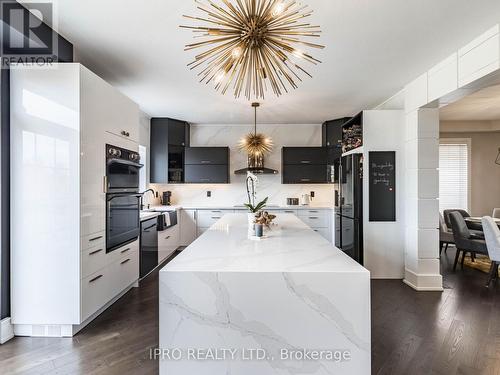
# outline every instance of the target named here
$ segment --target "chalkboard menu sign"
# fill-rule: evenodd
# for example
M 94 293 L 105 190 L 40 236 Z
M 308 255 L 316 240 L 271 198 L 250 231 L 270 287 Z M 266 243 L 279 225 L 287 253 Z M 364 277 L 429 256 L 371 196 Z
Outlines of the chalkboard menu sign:
M 374 222 L 392 222 L 396 221 L 396 152 L 369 152 L 369 221 Z

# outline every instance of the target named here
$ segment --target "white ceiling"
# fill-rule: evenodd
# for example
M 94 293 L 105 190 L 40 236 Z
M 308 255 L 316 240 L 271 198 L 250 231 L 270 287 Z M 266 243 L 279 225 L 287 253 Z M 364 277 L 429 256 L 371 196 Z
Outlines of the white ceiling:
M 497 85 L 481 90 L 454 103 L 441 108 L 440 113 L 440 120 L 445 121 L 489 121 L 500 120 L 500 85 Z
M 320 123 L 326 120 L 353 114 L 379 104 L 399 90 L 408 82 L 470 40 L 500 21 L 500 0 L 468 0 L 305 0 L 315 11 L 311 22 L 321 25 L 323 32 L 320 42 L 328 47 L 314 54 L 324 63 L 310 69 L 314 77 L 305 81 L 298 89 L 280 98 L 274 98 L 271 93 L 266 99 L 260 113 L 260 123 Z M 196 13 L 194 1 L 152 0 L 58 0 L 58 30 L 76 46 L 79 60 L 139 103 L 148 115 L 178 118 L 197 123 L 247 123 L 252 121 L 252 111 L 246 99 L 236 100 L 229 93 L 225 96 L 198 82 L 194 73 L 185 66 L 195 54 L 183 52 L 183 45 L 191 41 L 191 33 L 177 26 L 187 23 L 180 15 Z

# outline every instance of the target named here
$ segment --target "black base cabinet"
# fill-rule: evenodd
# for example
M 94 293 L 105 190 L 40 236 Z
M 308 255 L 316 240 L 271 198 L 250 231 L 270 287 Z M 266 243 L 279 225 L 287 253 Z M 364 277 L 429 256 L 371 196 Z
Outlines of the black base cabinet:
M 284 147 L 282 150 L 282 184 L 327 184 L 331 182 L 331 169 L 328 164 L 329 160 L 329 156 L 328 149 L 323 147 Z
M 185 183 L 189 183 L 193 184 L 197 183 L 226 184 L 230 183 L 229 160 L 230 151 L 228 147 L 188 147 L 185 151 Z

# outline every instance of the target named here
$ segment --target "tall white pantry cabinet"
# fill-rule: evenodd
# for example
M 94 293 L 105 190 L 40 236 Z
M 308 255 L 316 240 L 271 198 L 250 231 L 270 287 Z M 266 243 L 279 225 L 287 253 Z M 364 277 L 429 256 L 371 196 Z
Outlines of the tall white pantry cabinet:
M 11 77 L 11 245 L 12 321 L 16 335 L 65 337 L 73 335 L 137 282 L 139 275 L 139 241 L 107 254 L 105 243 L 105 227 L 106 197 L 104 189 L 105 163 L 105 143 L 138 151 L 139 119 L 139 106 L 82 65 L 71 63 L 39 68 L 12 67 Z

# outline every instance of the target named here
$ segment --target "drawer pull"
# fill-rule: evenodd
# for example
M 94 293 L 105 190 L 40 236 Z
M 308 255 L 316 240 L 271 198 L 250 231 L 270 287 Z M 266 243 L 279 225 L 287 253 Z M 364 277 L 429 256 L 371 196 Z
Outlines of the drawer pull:
M 169 236 L 165 237 L 165 240 L 167 240 L 171 238 L 170 234 Z
M 309 217 L 309 219 L 320 219 L 317 217 Z
M 209 160 L 203 160 L 202 159 L 201 164 L 209 164 L 212 162 Z
M 213 210 L 210 212 L 215 213 L 220 213 L 223 211 L 217 210 Z
M 311 164 L 311 161 L 307 160 L 303 160 L 302 159 L 301 164 Z
M 312 180 L 310 179 L 301 179 L 301 182 L 309 182 Z
M 95 255 L 103 251 L 103 249 L 100 249 L 89 253 L 90 256 Z
M 129 262 L 130 262 L 131 259 L 126 259 L 125 261 L 121 262 L 121 265 L 123 265 Z
M 89 283 L 93 283 L 102 278 L 103 276 L 104 275 L 100 275 L 90 280 Z
M 91 239 L 89 239 L 89 242 L 93 242 L 103 238 L 103 236 L 99 236 Z
M 124 136 L 129 137 L 130 135 L 130 133 L 126 131 L 122 131 L 121 134 Z
M 212 217 L 210 218 L 216 220 L 221 219 L 221 217 Z
M 294 213 L 294 211 L 283 211 L 286 213 Z
M 204 178 L 199 180 L 202 182 L 209 182 L 212 180 L 210 179 Z
M 128 248 L 123 250 L 122 249 L 121 254 L 123 254 L 131 250 L 131 248 Z
M 309 213 L 318 213 L 318 211 L 309 211 Z

